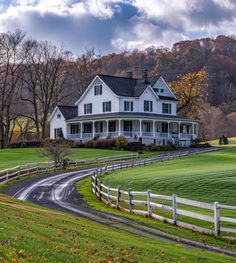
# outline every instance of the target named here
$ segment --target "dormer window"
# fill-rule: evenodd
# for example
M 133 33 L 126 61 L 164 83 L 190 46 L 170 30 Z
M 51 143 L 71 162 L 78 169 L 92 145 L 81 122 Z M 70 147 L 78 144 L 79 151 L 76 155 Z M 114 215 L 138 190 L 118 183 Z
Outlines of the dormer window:
M 160 89 L 160 92 L 163 93 L 164 93 L 164 89 Z
M 94 94 L 95 96 L 100 95 L 102 95 L 102 85 L 95 85 L 94 88 Z
M 61 114 L 59 112 L 57 115 L 57 119 L 60 119 L 61 118 Z

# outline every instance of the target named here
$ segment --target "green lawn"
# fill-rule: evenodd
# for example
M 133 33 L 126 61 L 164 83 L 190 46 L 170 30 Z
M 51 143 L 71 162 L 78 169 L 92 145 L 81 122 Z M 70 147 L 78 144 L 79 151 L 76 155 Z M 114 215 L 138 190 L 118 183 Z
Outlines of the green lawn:
M 209 263 L 217 262 L 221 263 L 228 262 L 235 262 L 235 259 L 223 255 L 187 248 L 179 244 L 176 245 L 148 238 L 142 238 L 120 231 L 113 230 L 103 225 L 96 223 L 65 213 L 47 209 L 25 202 L 10 198 L 4 195 L 0 195 L 0 208 L 1 212 L 0 229 L 0 262 L 86 262 L 211 262 Z
M 129 169 L 124 169 L 109 173 L 102 178 L 103 183 L 115 187 L 120 184 L 124 189 L 131 188 L 138 190 L 145 190 L 150 189 L 155 192 L 163 194 L 171 195 L 174 193 L 182 197 L 190 198 L 196 200 L 210 202 L 218 201 L 218 202 L 227 204 L 236 205 L 236 147 L 225 147 L 220 151 L 186 157 L 165 162 Z
M 39 148 L 20 148 L 18 149 L 6 149 L 0 150 L 0 171 L 1 169 L 10 168 L 19 165 L 32 162 L 36 162 L 47 161 L 48 159 L 49 158 L 42 157 L 42 155 Z M 112 150 L 98 149 L 76 148 L 72 149 L 71 148 L 72 155 L 68 158 L 82 160 L 89 159 L 93 159 L 99 157 L 108 157 L 112 155 L 131 153 L 127 151 Z
M 18 148 L 14 149 L 0 149 L 0 170 L 28 163 L 37 162 L 48 161 L 49 159 L 42 156 L 40 152 L 40 148 Z M 75 160 L 84 160 L 93 159 L 101 157 L 108 157 L 113 155 L 136 153 L 131 151 L 117 150 L 100 149 L 82 148 L 71 148 L 71 154 L 68 158 Z M 139 157 L 149 157 L 159 155 L 159 152 L 146 152 L 143 154 Z

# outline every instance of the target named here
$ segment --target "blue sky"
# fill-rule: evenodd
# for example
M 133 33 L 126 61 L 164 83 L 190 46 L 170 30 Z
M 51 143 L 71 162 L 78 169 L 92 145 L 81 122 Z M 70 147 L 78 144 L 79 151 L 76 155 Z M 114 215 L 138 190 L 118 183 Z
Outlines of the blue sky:
M 144 49 L 150 46 L 164 46 L 171 47 L 173 43 L 183 40 L 204 37 L 214 37 L 220 34 L 233 35 L 236 31 L 236 0 L 119 0 L 12 0 L 0 0 L 0 32 L 21 28 L 30 37 L 40 40 L 48 40 L 58 45 L 64 44 L 65 48 L 79 54 L 89 48 L 94 48 L 104 54 L 112 52 L 117 52 L 125 50 Z

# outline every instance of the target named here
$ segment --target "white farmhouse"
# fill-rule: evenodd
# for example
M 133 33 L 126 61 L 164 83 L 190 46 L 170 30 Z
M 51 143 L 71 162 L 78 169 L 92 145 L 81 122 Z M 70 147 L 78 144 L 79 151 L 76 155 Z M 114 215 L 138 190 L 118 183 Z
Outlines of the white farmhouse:
M 95 137 L 104 138 L 113 138 L 121 135 L 126 137 L 130 141 L 138 141 L 146 144 L 150 143 L 165 144 L 169 142 L 181 145 L 189 145 L 192 141 L 198 137 L 198 122 L 193 120 L 181 118 L 177 117 L 176 112 L 177 99 L 163 78 L 160 76 L 148 78 L 146 71 L 140 79 L 133 78 L 131 72 L 129 77 L 119 77 L 99 74 L 95 77 L 82 95 L 75 104 L 75 106 L 56 106 L 50 118 L 50 138 L 62 137 L 69 139 L 83 141 L 90 140 Z

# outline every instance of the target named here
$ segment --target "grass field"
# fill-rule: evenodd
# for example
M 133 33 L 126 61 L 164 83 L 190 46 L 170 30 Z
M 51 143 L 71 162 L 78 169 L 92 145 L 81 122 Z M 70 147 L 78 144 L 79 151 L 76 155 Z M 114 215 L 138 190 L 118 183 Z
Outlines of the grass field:
M 0 170 L 3 169 L 10 168 L 15 166 L 33 162 L 37 162 L 48 161 L 49 159 L 45 157 L 43 157 L 40 151 L 40 148 L 19 148 L 15 149 L 0 149 Z M 100 149 L 78 148 L 74 148 L 72 149 L 71 150 L 71 154 L 68 158 L 75 160 L 86 160 L 93 159 L 101 157 L 108 157 L 112 155 L 114 155 L 134 153 L 135 152 L 128 151 L 116 150 Z M 159 152 L 145 152 L 145 153 L 140 156 L 143 157 L 147 157 L 157 155 L 159 155 Z
M 235 259 L 227 257 L 222 254 L 217 255 L 213 253 L 197 250 L 193 250 L 178 244 L 177 245 L 147 238 L 142 238 L 120 231 L 113 230 L 106 226 L 79 218 L 72 215 L 47 209 L 13 199 L 4 195 L 0 195 L 0 208 L 1 212 L 0 229 L 0 262 L 86 262 L 212 262 L 217 262 L 221 263 L 228 262 L 235 262 Z
M 116 187 L 120 184 L 124 189 L 131 188 L 138 190 L 145 190 L 150 189 L 155 192 L 163 194 L 171 195 L 174 193 L 180 196 L 196 200 L 210 202 L 218 201 L 218 202 L 227 204 L 236 205 L 236 147 L 224 147 L 220 151 L 190 156 L 161 163 L 154 164 L 136 168 L 119 170 L 108 174 L 103 177 L 102 180 L 105 184 Z

